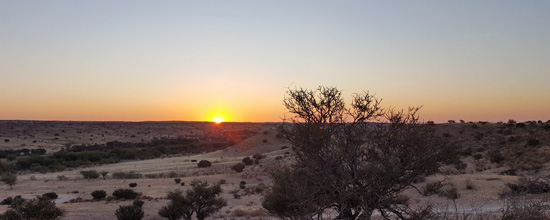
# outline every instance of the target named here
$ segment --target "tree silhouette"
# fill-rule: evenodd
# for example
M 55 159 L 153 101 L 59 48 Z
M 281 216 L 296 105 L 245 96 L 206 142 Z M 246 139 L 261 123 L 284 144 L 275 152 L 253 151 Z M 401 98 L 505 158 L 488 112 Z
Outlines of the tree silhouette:
M 398 198 L 399 193 L 408 188 L 421 176 L 434 173 L 438 170 L 440 163 L 448 158 L 449 148 L 435 136 L 431 127 L 419 122 L 417 114 L 419 107 L 410 108 L 406 111 L 384 110 L 381 106 L 381 101 L 367 92 L 353 95 L 351 104 L 347 107 L 338 89 L 333 87 L 320 87 L 316 90 L 299 89 L 289 90 L 283 104 L 294 116 L 280 127 L 281 133 L 293 146 L 294 164 L 272 174 L 274 185 L 272 191 L 264 198 L 263 205 L 269 212 L 281 218 L 290 219 L 310 218 L 314 216 L 321 217 L 323 213 L 329 209 L 335 210 L 338 214 L 338 219 L 370 219 L 373 210 L 379 210 L 383 217 L 391 215 L 404 219 L 410 216 L 411 211 L 406 204 Z

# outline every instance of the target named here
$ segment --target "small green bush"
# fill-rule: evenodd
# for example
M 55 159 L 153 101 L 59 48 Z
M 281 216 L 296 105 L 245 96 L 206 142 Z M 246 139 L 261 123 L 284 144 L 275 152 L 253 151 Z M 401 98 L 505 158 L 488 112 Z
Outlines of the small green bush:
M 132 187 L 132 188 L 137 186 L 137 183 L 129 183 L 129 186 Z
M 101 200 L 105 198 L 107 194 L 106 195 L 106 191 L 102 190 L 96 190 L 91 193 L 91 194 L 94 200 Z
M 130 189 L 118 189 L 114 191 L 112 195 L 118 199 L 135 199 L 139 194 L 136 192 Z
M 175 178 L 174 180 L 176 184 L 179 184 L 181 182 L 181 178 Z

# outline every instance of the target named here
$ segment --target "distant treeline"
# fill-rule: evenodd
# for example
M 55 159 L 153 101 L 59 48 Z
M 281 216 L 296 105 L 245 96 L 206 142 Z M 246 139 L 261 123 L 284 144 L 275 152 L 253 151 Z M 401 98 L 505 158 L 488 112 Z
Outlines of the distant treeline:
M 18 158 L 14 168 L 18 170 L 28 170 L 41 173 L 50 172 L 62 171 L 68 168 L 72 168 L 95 165 L 117 163 L 126 160 L 140 160 L 158 158 L 165 155 L 201 153 L 201 152 L 218 150 L 235 144 L 231 140 L 224 138 L 220 138 L 203 143 L 194 139 L 188 139 L 183 137 L 171 138 L 155 138 L 149 142 L 137 143 L 112 141 L 105 144 L 83 145 L 71 146 L 50 155 L 34 155 Z
M 24 149 L 14 150 L 0 150 L 0 158 L 5 158 L 9 156 L 9 155 L 18 156 L 38 155 L 44 155 L 46 152 L 46 150 L 42 148 L 33 149 L 29 149 L 23 148 Z

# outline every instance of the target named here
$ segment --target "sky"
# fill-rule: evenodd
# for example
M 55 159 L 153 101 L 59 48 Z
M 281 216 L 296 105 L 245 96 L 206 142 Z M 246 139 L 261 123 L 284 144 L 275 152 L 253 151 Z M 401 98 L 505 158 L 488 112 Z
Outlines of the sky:
M 218 115 L 229 121 L 276 122 L 289 115 L 281 103 L 289 87 L 314 89 L 320 86 L 336 86 L 348 99 L 352 94 L 368 91 L 383 99 L 383 106 L 398 109 L 422 105 L 421 119 L 442 122 L 452 119 L 471 121 L 550 120 L 550 1 L 471 0 L 467 1 L 432 0 L 428 1 L 239 1 L 92 1 L 72 0 L 36 1 L 0 0 L 0 120 L 147 121 L 210 121 Z

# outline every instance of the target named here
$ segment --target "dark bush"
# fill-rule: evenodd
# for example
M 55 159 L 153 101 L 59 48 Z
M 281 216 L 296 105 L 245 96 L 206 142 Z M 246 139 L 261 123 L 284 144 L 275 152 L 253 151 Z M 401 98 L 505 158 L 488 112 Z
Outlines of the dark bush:
M 87 171 L 80 171 L 81 175 L 86 179 L 95 179 L 99 177 L 100 176 L 98 172 L 95 170 L 89 170 Z
M 53 200 L 45 198 L 38 196 L 36 199 L 26 200 L 17 197 L 13 199 L 10 209 L 5 212 L 0 217 L 2 219 L 17 220 L 21 219 L 22 220 L 52 220 L 59 219 L 65 215 L 65 211 L 55 206 L 55 202 Z
M 207 160 L 201 160 L 200 162 L 199 160 L 198 167 L 200 168 L 209 167 L 213 164 L 209 161 Z
M 248 157 L 243 158 L 242 161 L 245 165 L 252 165 L 254 162 L 251 158 L 247 156 Z
M 112 195 L 118 199 L 135 199 L 139 194 L 136 192 L 130 189 L 118 189 L 114 191 Z
M 254 154 L 253 157 L 254 160 L 258 161 L 267 157 L 266 155 L 258 154 Z
M 527 141 L 527 145 L 530 146 L 536 146 L 540 144 L 540 141 L 537 139 L 535 138 L 531 138 Z
M 441 192 L 441 187 L 442 189 L 443 185 L 441 182 L 432 182 L 434 183 L 429 183 L 424 186 L 423 189 L 423 195 L 428 196 L 438 194 Z
M 478 153 L 475 154 L 471 156 L 476 160 L 479 160 L 483 158 L 483 155 L 482 155 Z
M 58 198 L 58 197 L 57 193 L 53 192 L 49 192 L 51 193 L 46 193 L 42 195 L 42 198 L 47 199 L 54 200 Z
M 137 186 L 137 183 L 129 183 L 129 186 L 132 187 L 132 188 Z
M 107 194 L 106 195 L 106 191 L 102 190 L 96 190 L 91 193 L 91 194 L 94 200 L 101 200 L 105 198 Z
M 524 193 L 531 194 L 539 194 L 546 193 L 550 192 L 550 184 L 543 181 L 532 180 L 528 180 L 520 179 L 519 183 L 518 184 L 508 183 L 507 185 L 512 192 L 520 194 Z
M 179 184 L 181 182 L 181 178 L 175 178 L 174 180 L 176 184 Z
M 132 205 L 127 205 L 129 206 L 120 206 L 115 212 L 115 214 L 118 220 L 140 220 L 144 217 L 144 213 L 141 207 L 136 206 Z
M 134 206 L 142 208 L 141 207 L 143 206 L 144 202 L 144 201 L 137 199 L 139 200 L 134 200 L 133 203 Z
M 245 166 L 246 165 L 242 163 L 238 163 L 234 165 L 230 168 L 233 170 L 237 172 L 238 173 L 242 172 L 244 170 Z
M 12 197 L 8 197 L 4 199 L 0 202 L 0 205 L 11 205 L 13 201 L 13 198 Z
M 500 175 L 506 175 L 513 176 L 517 176 L 517 171 L 514 169 L 507 169 L 509 170 L 505 170 L 501 172 L 500 171 Z
M 506 159 L 501 155 L 500 151 L 494 150 L 492 150 L 488 152 L 489 160 L 493 163 L 500 163 Z

